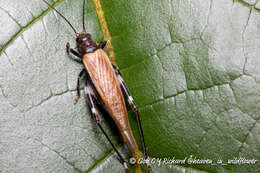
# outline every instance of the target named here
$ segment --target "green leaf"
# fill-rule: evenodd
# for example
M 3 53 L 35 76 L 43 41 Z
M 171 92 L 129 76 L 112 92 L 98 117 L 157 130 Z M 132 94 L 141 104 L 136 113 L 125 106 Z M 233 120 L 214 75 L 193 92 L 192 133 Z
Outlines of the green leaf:
M 186 163 L 179 166 L 157 163 L 152 164 L 154 172 L 199 172 L 203 171 L 214 172 L 260 172 L 260 128 L 259 124 L 260 110 L 260 50 L 260 2 L 245 0 L 206 0 L 185 1 L 179 0 L 145 1 L 141 0 L 131 1 L 101 0 L 101 3 L 111 36 L 117 64 L 139 108 L 149 155 L 157 159 L 186 159 Z M 94 122 L 83 96 L 75 106 L 74 103 L 77 74 L 84 68 L 66 55 L 65 46 L 68 41 L 75 48 L 75 34 L 64 20 L 50 9 L 40 0 L 29 2 L 25 0 L 15 1 L 0 1 L 0 104 L 0 167 L 2 172 L 110 172 L 123 172 L 123 168 L 109 144 Z M 60 0 L 53 3 L 59 11 L 67 17 L 78 31 L 82 31 L 82 0 Z M 86 28 L 96 42 L 104 40 L 92 0 L 86 2 Z M 131 157 L 111 119 L 106 116 L 102 118 L 102 123 L 114 142 L 127 159 Z M 255 164 L 228 164 L 228 159 L 241 158 L 257 160 Z M 129 118 L 136 138 L 141 148 L 134 112 L 130 111 Z M 189 157 L 212 160 L 214 164 L 189 164 Z M 216 164 L 220 160 L 228 165 Z

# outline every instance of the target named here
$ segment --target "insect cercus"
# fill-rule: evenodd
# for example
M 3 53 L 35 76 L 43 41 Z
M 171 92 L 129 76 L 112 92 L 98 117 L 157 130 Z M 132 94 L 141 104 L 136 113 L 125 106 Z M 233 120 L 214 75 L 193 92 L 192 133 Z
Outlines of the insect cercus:
M 124 100 L 124 96 L 126 97 L 130 105 L 136 114 L 144 154 L 144 158 L 148 160 L 147 150 L 145 144 L 139 112 L 137 107 L 126 85 L 121 76 L 119 69 L 115 65 L 111 63 L 107 55 L 103 49 L 106 46 L 107 40 L 103 41 L 97 45 L 92 39 L 90 34 L 86 32 L 84 21 L 85 7 L 85 0 L 83 0 L 83 32 L 79 33 L 76 30 L 66 18 L 45 0 L 43 0 L 46 4 L 54 10 L 70 25 L 76 36 L 77 45 L 79 49 L 79 53 L 70 47 L 69 43 L 66 44 L 67 53 L 71 53 L 76 56 L 79 57 L 85 68 L 79 73 L 77 81 L 77 96 L 75 100 L 77 102 L 80 96 L 80 78 L 84 75 L 86 76 L 85 87 L 85 94 L 92 114 L 95 121 L 117 154 L 121 163 L 124 168 L 126 173 L 129 173 L 129 169 L 126 161 L 119 152 L 108 136 L 101 124 L 97 109 L 98 105 L 102 106 L 105 109 L 115 122 L 124 141 L 127 145 L 133 156 L 137 161 L 141 158 L 143 154 L 138 148 L 138 146 L 132 132 L 128 119 L 126 105 Z M 136 161 L 135 168 L 136 172 L 141 173 L 141 167 Z M 147 162 L 146 167 L 148 172 L 153 171 Z

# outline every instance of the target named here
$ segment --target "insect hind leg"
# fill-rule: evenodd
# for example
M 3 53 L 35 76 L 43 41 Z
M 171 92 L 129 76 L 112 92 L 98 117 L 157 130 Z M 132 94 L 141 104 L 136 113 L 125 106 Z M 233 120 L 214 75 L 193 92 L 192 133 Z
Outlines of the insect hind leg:
M 143 131 L 141 123 L 141 120 L 138 108 L 131 95 L 128 88 L 125 83 L 118 68 L 113 64 L 112 65 L 115 70 L 116 75 L 121 87 L 123 94 L 127 99 L 132 109 L 135 111 L 138 125 L 138 128 L 140 133 L 142 145 L 143 150 L 145 159 L 147 160 L 148 159 L 148 155 L 146 146 L 144 138 Z M 147 161 L 146 165 L 148 172 L 151 173 L 152 171 L 152 169 L 149 163 Z
M 104 129 L 101 124 L 101 121 L 98 114 L 97 105 L 97 97 L 94 92 L 91 84 L 89 80 L 86 80 L 85 92 L 90 109 L 94 119 L 98 126 L 105 136 L 117 154 L 119 158 L 119 160 L 123 166 L 125 170 L 126 173 L 130 173 L 128 168 L 127 163 L 120 153 L 119 152 Z

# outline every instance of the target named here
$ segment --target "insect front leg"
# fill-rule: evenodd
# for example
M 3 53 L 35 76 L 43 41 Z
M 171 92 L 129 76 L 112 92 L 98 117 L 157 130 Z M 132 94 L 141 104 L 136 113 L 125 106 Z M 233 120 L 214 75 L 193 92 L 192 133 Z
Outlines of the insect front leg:
M 111 145 L 113 149 L 114 149 L 118 156 L 120 161 L 124 168 L 126 173 L 130 173 L 128 168 L 127 163 L 125 160 L 116 148 L 115 146 L 105 131 L 101 124 L 101 121 L 98 114 L 97 105 L 97 98 L 98 98 L 93 90 L 92 86 L 89 80 L 86 80 L 85 92 L 90 109 L 94 119 L 98 126 L 101 130 Z
M 142 145 L 143 150 L 145 159 L 148 159 L 147 149 L 145 143 L 141 121 L 140 115 L 138 109 L 138 108 L 131 95 L 128 88 L 125 83 L 118 68 L 113 64 L 112 65 L 115 70 L 116 75 L 121 87 L 121 89 L 124 95 L 127 99 L 132 109 L 135 111 L 138 125 L 138 127 L 140 134 Z M 147 161 L 146 165 L 148 172 L 151 173 L 152 171 L 150 164 Z
M 73 49 L 71 47 L 70 49 L 70 45 L 68 41 L 66 45 L 66 50 L 68 54 L 71 53 L 76 56 L 80 58 L 81 59 L 82 59 L 82 55 L 81 55 Z
M 106 45 L 108 41 L 109 40 L 105 40 L 101 42 L 100 42 L 98 46 L 98 48 L 104 49 L 104 48 Z

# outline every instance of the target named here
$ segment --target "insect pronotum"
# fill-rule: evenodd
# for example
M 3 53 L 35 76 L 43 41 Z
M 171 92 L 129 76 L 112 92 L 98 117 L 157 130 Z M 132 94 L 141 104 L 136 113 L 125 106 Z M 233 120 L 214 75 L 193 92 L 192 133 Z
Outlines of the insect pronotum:
M 90 34 L 86 32 L 84 20 L 85 12 L 85 0 L 83 0 L 83 31 L 79 34 L 68 20 L 45 0 L 42 0 L 63 18 L 67 22 L 74 32 L 76 36 L 76 42 L 79 49 L 79 53 L 70 47 L 68 42 L 66 46 L 68 55 L 70 53 L 78 57 L 79 57 L 85 68 L 79 73 L 77 80 L 77 96 L 74 102 L 77 102 L 80 96 L 80 78 L 84 75 L 86 76 L 85 87 L 85 92 L 88 103 L 89 106 L 94 119 L 98 126 L 105 136 L 117 154 L 121 163 L 124 168 L 126 173 L 129 173 L 129 169 L 126 161 L 119 152 L 105 131 L 100 122 L 99 114 L 97 109 L 98 105 L 104 108 L 115 122 L 124 141 L 127 145 L 133 156 L 138 161 L 143 155 L 139 149 L 134 137 L 129 123 L 124 97 L 126 97 L 130 105 L 136 114 L 144 155 L 144 159 L 148 159 L 147 151 L 146 147 L 138 109 L 123 79 L 119 70 L 115 65 L 111 63 L 107 55 L 103 49 L 106 46 L 107 40 L 103 41 L 97 45 L 92 39 Z M 141 167 L 136 161 L 135 168 L 136 172 L 141 173 Z M 145 164 L 148 172 L 153 171 L 148 163 Z

